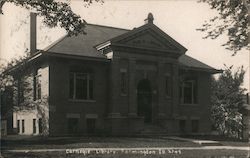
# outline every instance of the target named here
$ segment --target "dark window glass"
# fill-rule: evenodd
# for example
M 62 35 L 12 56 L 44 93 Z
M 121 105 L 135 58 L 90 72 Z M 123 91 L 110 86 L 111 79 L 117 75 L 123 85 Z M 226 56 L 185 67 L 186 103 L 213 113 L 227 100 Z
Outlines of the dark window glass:
M 187 80 L 179 84 L 181 85 L 180 88 L 180 99 L 181 103 L 188 104 L 196 104 L 197 102 L 197 85 L 196 80 Z
M 69 85 L 70 84 L 69 92 L 69 96 L 72 100 L 74 97 L 74 73 L 70 73 L 70 78 L 69 83 L 70 81 Z
M 193 86 L 192 82 L 185 82 L 184 85 L 184 103 L 185 103 L 191 104 L 192 102 L 193 96 L 192 92 L 193 94 L 192 90 Z
M 22 133 L 26 132 L 25 131 L 25 122 L 26 121 L 22 120 Z
M 96 119 L 88 118 L 87 121 L 87 133 L 90 134 L 94 134 L 95 133 L 95 129 Z
M 77 134 L 79 125 L 79 119 L 77 118 L 68 118 L 68 134 Z
M 34 85 L 34 100 L 42 99 L 41 98 L 41 75 L 40 75 L 36 73 L 34 77 L 34 83 L 33 81 Z
M 89 83 L 89 99 L 93 99 L 93 78 L 94 77 L 90 76 Z
M 70 72 L 70 81 L 69 86 L 70 84 L 69 93 L 69 97 L 72 99 L 93 99 L 93 78 L 91 74 L 85 73 L 72 72 L 71 74 Z
M 194 81 L 193 88 L 193 103 L 197 103 L 197 95 L 198 97 L 197 91 L 198 87 L 197 89 L 197 83 L 198 82 Z
M 76 78 L 75 89 L 76 87 L 75 94 L 76 92 L 75 97 L 77 99 L 86 99 L 87 97 L 87 92 L 86 94 L 87 90 L 87 86 L 86 83 L 87 85 L 86 79 L 78 78 Z
M 37 133 L 36 132 L 36 119 L 33 119 L 33 134 Z
M 180 120 L 179 123 L 180 132 L 183 133 L 185 133 L 186 129 L 186 120 Z
M 37 80 L 37 99 L 41 99 L 41 86 L 40 75 Z
M 171 80 L 170 76 L 166 76 L 165 85 L 165 93 L 167 96 L 171 96 Z
M 42 126 L 43 128 L 42 123 L 42 119 L 40 117 L 38 121 L 38 125 L 39 129 L 38 127 L 39 134 L 42 133 L 43 129 Z
M 126 89 L 127 85 L 126 84 L 126 72 L 121 72 L 121 93 L 123 94 L 127 94 Z
M 22 80 L 20 78 L 17 82 L 18 86 L 17 84 L 18 98 L 18 105 L 24 102 L 24 85 L 22 84 L 24 84 Z
M 199 131 L 199 120 L 192 120 L 191 122 L 192 128 L 192 132 L 196 133 L 197 132 Z
M 17 132 L 20 133 L 20 120 L 17 120 Z

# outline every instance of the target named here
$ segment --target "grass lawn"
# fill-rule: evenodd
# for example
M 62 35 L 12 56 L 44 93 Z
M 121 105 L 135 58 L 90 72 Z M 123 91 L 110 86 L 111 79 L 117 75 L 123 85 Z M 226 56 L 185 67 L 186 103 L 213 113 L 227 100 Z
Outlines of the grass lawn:
M 46 138 L 38 137 L 18 137 L 15 136 L 11 137 L 3 138 L 1 142 L 2 144 L 2 149 L 6 150 L 7 149 L 39 149 L 62 148 L 88 148 L 86 147 L 93 148 L 97 147 L 104 148 L 104 147 L 108 148 L 121 147 L 119 148 L 126 147 L 181 147 L 190 147 L 201 146 L 198 144 L 192 143 L 192 142 L 172 140 L 170 139 L 158 137 L 151 138 L 149 137 L 50 137 Z

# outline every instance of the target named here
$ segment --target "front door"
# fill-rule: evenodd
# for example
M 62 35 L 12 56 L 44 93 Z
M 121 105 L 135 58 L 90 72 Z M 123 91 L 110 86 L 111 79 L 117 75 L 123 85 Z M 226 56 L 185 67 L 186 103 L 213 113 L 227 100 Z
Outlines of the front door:
M 146 79 L 142 79 L 138 84 L 137 89 L 137 96 L 138 112 L 138 116 L 142 116 L 144 117 L 144 121 L 145 123 L 149 123 L 152 122 L 152 94 L 151 90 L 150 81 Z

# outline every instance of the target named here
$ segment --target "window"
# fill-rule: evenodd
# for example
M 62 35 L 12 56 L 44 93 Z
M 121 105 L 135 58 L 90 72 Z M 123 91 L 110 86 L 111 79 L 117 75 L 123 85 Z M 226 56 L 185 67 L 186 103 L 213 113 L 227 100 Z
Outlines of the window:
M 171 81 L 171 77 L 170 76 L 166 76 L 165 85 L 165 92 L 166 96 L 170 97 L 171 95 L 171 86 L 172 82 Z
M 18 105 L 19 105 L 24 102 L 24 85 L 22 84 L 24 84 L 22 80 L 20 79 L 18 79 L 17 82 L 17 91 L 18 95 L 17 93 L 18 97 Z
M 196 104 L 197 102 L 197 84 L 196 80 L 185 80 L 185 81 L 181 83 L 180 92 L 180 102 L 184 104 Z
M 36 132 L 36 119 L 33 119 L 33 134 L 37 133 Z
M 25 123 L 23 119 L 22 121 L 22 133 L 26 132 L 25 131 Z
M 42 120 L 43 119 L 39 118 L 38 123 L 38 128 L 39 134 L 41 134 L 43 130 L 43 129 L 42 126 L 43 128 L 42 124 Z
M 96 119 L 92 118 L 87 118 L 86 122 L 87 120 L 87 133 L 90 134 L 94 134 L 95 133 L 95 129 Z
M 17 120 L 17 132 L 20 133 L 20 120 Z
M 78 132 L 79 122 L 79 118 L 68 118 L 68 134 L 77 134 Z
M 199 120 L 192 120 L 191 123 L 192 128 L 192 132 L 196 133 L 197 132 L 199 131 Z
M 37 100 L 41 99 L 41 74 L 36 73 L 34 77 L 34 100 Z
M 89 100 L 93 99 L 93 75 L 89 73 L 88 73 L 70 72 L 70 87 L 69 92 L 70 90 L 70 94 L 69 94 L 71 99 L 80 99 Z
M 120 75 L 121 73 L 121 82 L 120 80 L 121 86 L 121 94 L 126 95 L 127 93 L 127 80 L 126 76 L 127 78 L 127 74 L 126 70 L 123 70 L 122 68 Z
M 179 123 L 179 128 L 181 133 L 185 133 L 186 129 L 186 120 L 180 120 Z

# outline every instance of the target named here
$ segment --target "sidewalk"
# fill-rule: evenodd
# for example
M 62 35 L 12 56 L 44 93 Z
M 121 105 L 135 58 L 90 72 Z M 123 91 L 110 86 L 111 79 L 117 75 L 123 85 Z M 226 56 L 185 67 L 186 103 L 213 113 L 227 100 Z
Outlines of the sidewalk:
M 219 146 L 223 145 L 218 141 L 210 140 L 201 140 L 197 139 L 185 138 L 177 137 L 171 136 L 173 137 L 162 137 L 165 138 L 175 140 L 182 141 L 186 141 L 202 145 Z
M 202 146 L 200 147 L 165 147 L 167 148 L 161 147 L 154 147 L 136 148 L 78 148 L 60 149 L 37 149 L 19 150 L 2 150 L 5 152 L 16 152 L 20 153 L 37 152 L 66 152 L 67 150 L 82 151 L 90 152 L 97 151 L 135 151 L 140 150 L 138 151 L 145 150 L 220 150 L 224 149 L 231 150 L 236 150 L 249 151 L 250 153 L 250 146 L 241 147 L 235 146 Z

